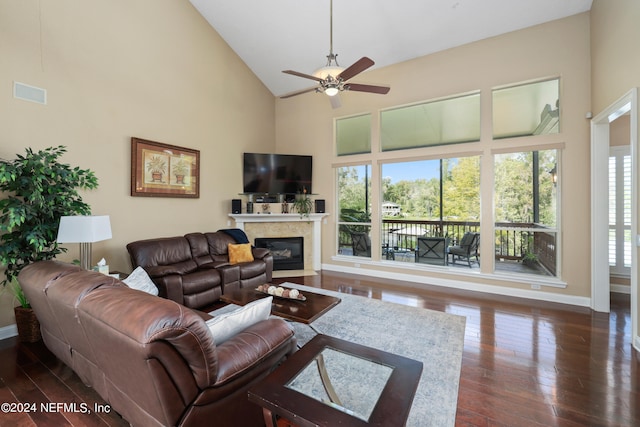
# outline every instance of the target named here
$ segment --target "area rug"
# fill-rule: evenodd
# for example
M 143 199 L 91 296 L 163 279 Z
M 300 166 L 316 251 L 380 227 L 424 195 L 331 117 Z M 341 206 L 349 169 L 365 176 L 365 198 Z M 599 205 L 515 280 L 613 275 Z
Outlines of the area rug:
M 304 292 L 315 292 L 339 297 L 343 301 L 309 325 L 292 322 L 299 344 L 304 346 L 316 333 L 320 333 L 368 346 L 423 362 L 423 371 L 406 425 L 412 427 L 435 426 L 439 427 L 454 426 L 455 421 L 466 318 L 460 316 L 421 308 L 406 306 L 388 302 L 314 288 L 287 282 L 280 286 L 296 288 Z

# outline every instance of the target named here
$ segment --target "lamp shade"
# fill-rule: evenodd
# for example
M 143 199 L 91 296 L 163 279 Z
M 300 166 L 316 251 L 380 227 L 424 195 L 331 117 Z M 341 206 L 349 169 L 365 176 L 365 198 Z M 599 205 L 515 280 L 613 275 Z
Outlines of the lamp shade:
M 110 223 L 110 219 L 107 214 L 102 216 L 61 216 L 57 239 L 57 243 L 91 243 L 111 239 L 112 235 Z

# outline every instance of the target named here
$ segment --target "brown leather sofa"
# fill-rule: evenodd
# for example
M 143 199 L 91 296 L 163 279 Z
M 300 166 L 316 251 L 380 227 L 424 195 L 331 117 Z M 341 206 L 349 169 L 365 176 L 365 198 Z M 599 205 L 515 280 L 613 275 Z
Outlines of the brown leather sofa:
M 295 350 L 296 341 L 291 327 L 284 320 L 271 318 L 257 323 L 218 345 L 204 320 L 209 314 L 197 312 L 173 301 L 128 288 L 123 282 L 108 276 L 56 261 L 41 261 L 25 267 L 19 275 L 19 281 L 39 320 L 45 344 L 57 357 L 74 370 L 84 383 L 94 388 L 109 405 L 133 426 L 257 426 L 264 425 L 261 408 L 247 401 L 247 389 L 264 377 Z
M 254 261 L 230 265 L 228 253 L 228 244 L 236 243 L 233 237 L 222 231 L 202 233 L 190 233 L 184 236 L 150 239 L 132 242 L 126 245 L 134 268 L 141 265 L 159 289 L 159 295 L 192 308 L 201 308 L 216 302 L 226 290 L 241 287 L 252 287 L 271 282 L 273 269 L 273 256 L 267 248 L 252 248 Z

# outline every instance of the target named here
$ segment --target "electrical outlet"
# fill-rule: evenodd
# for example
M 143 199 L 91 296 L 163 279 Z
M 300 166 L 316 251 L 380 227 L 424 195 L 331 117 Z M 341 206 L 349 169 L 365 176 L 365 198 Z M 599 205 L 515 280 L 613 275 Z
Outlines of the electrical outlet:
M 531 284 L 531 289 L 534 290 L 539 290 L 541 289 L 541 285 L 539 284 Z

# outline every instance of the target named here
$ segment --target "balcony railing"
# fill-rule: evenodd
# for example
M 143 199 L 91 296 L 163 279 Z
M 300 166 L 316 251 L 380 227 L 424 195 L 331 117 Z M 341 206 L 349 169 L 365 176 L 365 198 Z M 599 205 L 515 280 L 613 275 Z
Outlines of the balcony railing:
M 557 264 L 556 247 L 556 230 L 534 223 L 496 223 L 496 258 L 515 260 L 526 258 L 527 254 L 530 254 L 533 260 L 545 268 L 552 275 L 556 275 Z
M 519 261 L 524 259 L 525 255 L 548 271 L 549 275 L 556 275 L 556 230 L 533 223 L 510 223 L 495 223 L 495 256 L 497 260 Z M 384 219 L 382 223 L 381 240 L 383 246 L 399 251 L 412 252 L 416 247 L 417 237 L 424 236 L 445 236 L 451 239 L 452 244 L 458 243 L 466 231 L 480 232 L 480 222 L 458 221 Z M 349 247 L 351 243 L 350 231 L 368 231 L 368 225 L 359 224 L 349 225 L 340 225 L 339 242 L 340 247 Z
M 386 244 L 390 247 L 405 250 L 412 250 L 416 247 L 417 241 L 417 237 L 425 236 L 434 237 L 449 237 L 454 243 L 460 240 L 466 231 L 479 231 L 480 226 L 479 222 L 450 221 L 412 220 L 384 219 L 382 224 L 381 237 L 382 243 Z

